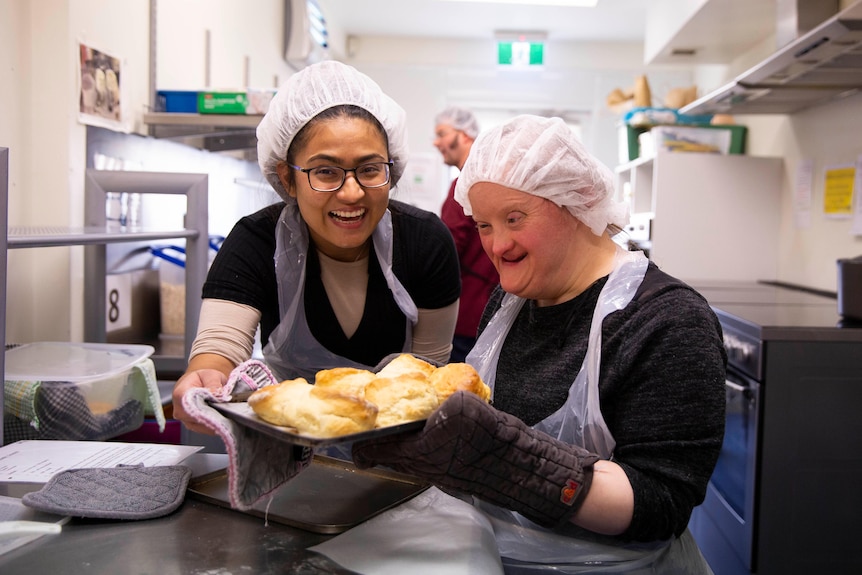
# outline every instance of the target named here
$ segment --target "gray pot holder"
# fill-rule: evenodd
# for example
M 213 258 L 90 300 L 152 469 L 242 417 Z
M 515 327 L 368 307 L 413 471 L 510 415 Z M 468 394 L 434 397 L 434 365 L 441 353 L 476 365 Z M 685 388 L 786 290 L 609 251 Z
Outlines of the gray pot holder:
M 38 491 L 26 494 L 21 498 L 24 505 L 42 511 L 55 514 L 78 517 L 135 520 L 155 518 L 171 513 L 183 502 L 192 471 L 188 466 L 177 465 L 173 466 L 120 466 L 112 468 L 93 468 L 71 469 L 57 473 Z

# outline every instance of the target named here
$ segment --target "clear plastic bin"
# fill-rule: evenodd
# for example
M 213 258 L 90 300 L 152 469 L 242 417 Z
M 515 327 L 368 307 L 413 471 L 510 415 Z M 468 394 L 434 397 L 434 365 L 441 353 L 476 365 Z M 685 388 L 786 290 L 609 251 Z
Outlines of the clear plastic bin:
M 153 406 L 148 382 L 155 374 L 151 358 L 155 348 L 148 345 L 52 342 L 37 342 L 10 348 L 5 353 L 4 407 L 6 416 L 12 416 L 34 433 L 30 438 L 103 440 L 137 429 L 143 423 L 145 412 Z

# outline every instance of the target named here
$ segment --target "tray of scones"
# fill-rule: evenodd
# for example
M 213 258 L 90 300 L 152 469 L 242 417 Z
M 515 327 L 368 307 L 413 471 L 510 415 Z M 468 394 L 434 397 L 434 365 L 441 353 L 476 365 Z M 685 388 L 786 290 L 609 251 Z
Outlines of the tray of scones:
M 235 403 L 212 403 L 212 407 L 229 419 L 285 442 L 312 447 L 323 447 L 420 429 L 429 415 L 448 397 L 459 390 L 471 392 L 490 402 L 490 390 L 473 367 L 465 363 L 451 363 L 437 367 L 409 353 L 404 353 L 395 357 L 377 372 L 349 367 L 340 367 L 318 371 L 312 384 L 303 377 L 261 387 L 249 395 L 247 401 Z

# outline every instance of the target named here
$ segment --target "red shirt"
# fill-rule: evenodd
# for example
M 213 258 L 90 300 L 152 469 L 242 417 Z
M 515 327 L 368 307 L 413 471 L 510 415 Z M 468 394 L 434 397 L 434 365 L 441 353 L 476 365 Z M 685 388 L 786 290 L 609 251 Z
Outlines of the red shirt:
M 476 337 L 481 315 L 493 289 L 499 282 L 499 275 L 482 247 L 479 235 L 473 220 L 464 214 L 463 207 L 453 199 L 457 178 L 452 182 L 449 192 L 441 210 L 441 218 L 452 233 L 460 261 L 462 288 L 459 311 L 455 332 L 457 336 Z

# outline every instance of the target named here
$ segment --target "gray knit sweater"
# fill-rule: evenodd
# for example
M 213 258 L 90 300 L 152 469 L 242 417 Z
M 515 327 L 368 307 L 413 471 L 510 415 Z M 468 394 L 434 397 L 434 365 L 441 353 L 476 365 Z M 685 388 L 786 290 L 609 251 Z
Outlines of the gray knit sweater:
M 692 509 L 702 501 L 722 444 L 724 426 L 724 382 L 726 359 L 720 324 L 704 298 L 686 284 L 667 275 L 651 262 L 641 286 L 629 306 L 607 316 L 603 322 L 599 392 L 602 415 L 617 444 L 612 458 L 626 471 L 633 488 L 635 505 L 631 527 L 618 539 L 641 541 L 663 540 L 685 531 Z M 591 318 L 606 276 L 571 301 L 548 307 L 537 307 L 534 301 L 525 302 L 503 346 L 496 375 L 494 406 L 534 425 L 561 407 L 585 357 Z M 486 308 L 479 329 L 483 330 L 505 295 L 498 287 Z

